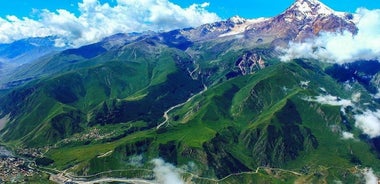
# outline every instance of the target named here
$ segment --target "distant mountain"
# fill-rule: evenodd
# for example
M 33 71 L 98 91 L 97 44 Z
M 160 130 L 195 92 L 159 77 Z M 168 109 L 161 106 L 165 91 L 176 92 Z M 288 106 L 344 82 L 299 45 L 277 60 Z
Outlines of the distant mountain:
M 224 37 L 234 38 L 237 37 L 255 41 L 260 44 L 265 43 L 272 43 L 276 45 L 279 42 L 287 42 L 291 40 L 300 41 L 318 35 L 321 31 L 328 32 L 340 32 L 347 30 L 353 33 L 357 33 L 357 29 L 353 21 L 353 15 L 348 13 L 338 12 L 331 9 L 319 1 L 315 0 L 298 0 L 282 14 L 272 18 L 244 19 L 237 16 L 229 19 L 225 21 L 204 25 L 184 33 L 191 40 L 201 40 L 214 39 Z
M 44 55 L 51 52 L 56 51 L 63 50 L 63 48 L 58 48 L 54 46 L 56 38 L 52 37 L 46 37 L 44 38 L 29 38 L 20 40 L 7 44 L 0 44 L 0 60 L 4 63 L 11 63 L 15 65 L 19 65 L 27 63 Z
M 104 39 L 103 41 L 76 49 L 70 49 L 51 57 L 43 59 L 32 65 L 26 65 L 18 68 L 12 76 L 11 79 L 18 81 L 28 78 L 33 78 L 51 73 L 55 73 L 74 63 L 75 67 L 88 66 L 78 64 L 77 61 L 81 59 L 92 59 L 103 54 L 106 54 L 112 57 L 109 53 L 119 52 L 117 50 L 135 41 L 142 41 L 162 44 L 185 51 L 188 49 L 187 53 L 196 53 L 197 51 L 191 52 L 192 48 L 198 49 L 197 45 L 205 45 L 215 48 L 208 48 L 221 51 L 226 49 L 231 50 L 237 50 L 258 47 L 264 45 L 268 45 L 272 48 L 280 46 L 284 46 L 290 41 L 304 40 L 317 35 L 322 31 L 328 32 L 348 30 L 354 33 L 358 30 L 353 21 L 353 15 L 346 13 L 336 12 L 326 6 L 319 1 L 297 0 L 293 5 L 280 15 L 272 18 L 248 19 L 244 19 L 237 16 L 224 21 L 208 24 L 195 28 L 189 28 L 161 33 L 147 32 L 143 33 L 119 34 Z M 210 41 L 210 44 L 203 44 Z M 12 82 L 11 80 L 6 82 Z
M 40 38 L 29 38 L 16 41 L 11 43 L 5 44 L 0 44 L 0 78 L 1 76 L 0 82 L 7 81 L 7 76 L 13 72 L 18 67 L 22 65 L 30 63 L 40 58 L 49 54 L 63 50 L 64 48 L 55 47 L 55 37 L 50 37 Z
M 68 65 L 70 65 L 81 59 L 90 59 L 96 56 L 104 53 L 109 50 L 115 50 L 143 36 L 141 35 L 150 35 L 151 33 L 148 32 L 144 33 L 140 33 L 118 34 L 105 38 L 100 42 L 74 49 L 70 48 L 58 48 L 54 46 L 55 37 L 37 38 L 31 38 L 17 41 L 11 44 L 6 44 L 0 45 L 0 59 L 0 63 L 2 63 L 0 70 L 4 76 L 0 80 L 0 85 L 4 89 L 12 88 L 23 84 L 42 75 L 46 75 L 55 74 L 60 71 Z
M 319 34 L 321 32 L 342 32 L 346 30 L 356 34 L 357 29 L 353 21 L 353 15 L 348 13 L 336 12 L 317 0 L 297 0 L 294 4 L 283 13 L 273 19 L 271 25 L 273 26 L 266 30 L 269 32 L 273 31 L 278 33 L 287 34 L 289 38 L 297 41 L 301 41 L 312 37 Z M 281 30 L 286 31 L 282 32 Z
M 208 24 L 195 28 L 189 28 L 157 33 L 153 32 L 119 34 L 105 38 L 100 42 L 51 54 L 19 67 L 10 75 L 6 84 L 7 88 L 0 97 L 0 117 L 6 124 L 0 132 L 1 140 L 16 146 L 21 149 L 38 148 L 43 151 L 43 156 L 54 161 L 49 167 L 77 175 L 113 177 L 118 176 L 137 178 L 153 177 L 152 165 L 149 160 L 159 157 L 181 168 L 186 181 L 197 183 L 217 182 L 222 183 L 302 183 L 325 182 L 364 183 L 361 168 L 370 167 L 376 172 L 380 172 L 378 137 L 370 137 L 357 125 L 356 120 L 365 111 L 380 109 L 380 103 L 375 97 L 379 83 L 379 61 L 360 61 L 342 66 L 319 62 L 314 60 L 300 59 L 285 63 L 281 62 L 276 47 L 290 42 L 311 39 L 322 31 L 339 32 L 346 30 L 356 33 L 357 29 L 350 14 L 335 12 L 316 0 L 297 0 L 292 6 L 276 17 L 251 20 L 244 19 L 237 16 L 224 21 Z

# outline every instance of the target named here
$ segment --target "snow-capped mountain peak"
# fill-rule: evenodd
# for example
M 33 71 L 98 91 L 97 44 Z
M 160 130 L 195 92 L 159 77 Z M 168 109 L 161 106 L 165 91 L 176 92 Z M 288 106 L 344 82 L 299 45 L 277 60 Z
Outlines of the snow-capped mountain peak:
M 292 9 L 294 10 L 296 9 L 306 15 L 329 15 L 334 13 L 335 11 L 330 8 L 324 4 L 317 0 L 298 0 L 288 9 Z
M 319 1 L 317 0 L 296 0 L 295 3 L 284 12 L 287 18 L 287 21 L 297 20 L 310 19 L 314 19 L 318 16 L 327 16 L 333 14 L 335 14 L 335 11 L 330 8 Z
M 317 0 L 295 0 L 291 6 L 282 13 L 277 16 L 270 18 L 244 19 L 238 16 L 235 16 L 223 21 L 203 25 L 196 28 L 186 30 L 181 32 L 182 35 L 189 40 L 194 41 L 200 41 L 220 38 L 223 39 L 235 39 L 241 41 L 246 40 L 250 43 L 259 44 L 271 44 L 273 45 L 286 44 L 287 40 L 298 41 L 306 40 L 318 35 L 321 32 L 338 32 L 349 31 L 356 34 L 357 29 L 350 15 L 343 12 L 337 12 Z M 253 42 L 248 41 L 248 40 L 254 40 Z
M 230 18 L 226 21 L 228 21 L 235 24 L 242 24 L 246 22 L 247 20 L 238 16 L 235 16 Z

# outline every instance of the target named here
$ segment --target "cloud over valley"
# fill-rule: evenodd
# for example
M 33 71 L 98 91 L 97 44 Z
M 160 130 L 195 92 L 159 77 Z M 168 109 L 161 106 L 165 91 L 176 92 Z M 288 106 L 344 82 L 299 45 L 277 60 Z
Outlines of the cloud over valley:
M 162 184 L 184 184 L 184 182 L 181 177 L 179 171 L 179 169 L 161 159 L 154 159 L 151 161 L 154 165 L 154 169 L 153 169 L 157 183 Z
M 373 138 L 380 136 L 380 110 L 374 111 L 370 111 L 368 110 L 363 113 L 364 114 L 355 115 L 355 121 L 356 119 L 355 126 L 359 128 L 366 134 Z
M 303 100 L 311 102 L 315 102 L 326 105 L 337 106 L 341 106 L 341 111 L 344 115 L 345 113 L 345 108 L 351 106 L 349 107 L 353 107 L 353 110 L 355 114 L 353 118 L 355 122 L 355 127 L 356 127 L 361 130 L 364 134 L 368 135 L 370 138 L 374 138 L 380 136 L 380 110 L 373 111 L 366 109 L 368 110 L 363 110 L 355 104 L 355 101 L 340 98 L 336 96 L 334 96 L 327 94 L 329 95 L 319 95 L 319 96 L 303 98 Z M 342 135 L 343 139 L 353 139 L 354 137 L 353 133 L 347 132 L 342 132 Z M 352 98 L 355 99 L 355 97 Z

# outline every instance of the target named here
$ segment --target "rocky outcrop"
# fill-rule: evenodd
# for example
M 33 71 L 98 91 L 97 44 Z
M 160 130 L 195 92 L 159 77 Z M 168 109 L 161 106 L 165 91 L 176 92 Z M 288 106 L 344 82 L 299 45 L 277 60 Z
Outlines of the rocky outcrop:
M 315 0 L 297 0 L 294 4 L 283 13 L 273 18 L 266 21 L 251 25 L 251 27 L 245 33 L 250 37 L 256 37 L 260 34 L 262 38 L 271 39 L 274 41 L 280 39 L 290 41 L 303 41 L 317 35 L 322 32 L 342 32 L 346 30 L 356 34 L 357 28 L 354 23 L 352 15 L 346 13 L 336 12 L 320 2 Z
M 237 60 L 235 64 L 239 69 L 241 74 L 244 75 L 251 74 L 258 70 L 265 68 L 265 62 L 260 55 L 259 55 L 255 53 L 247 53 Z
M 339 32 L 348 31 L 353 33 L 357 33 L 357 28 L 353 20 L 353 15 L 348 13 L 338 12 L 333 10 L 317 0 L 297 0 L 292 6 L 287 9 L 281 14 L 275 17 L 266 19 L 265 18 L 255 19 L 245 19 L 238 17 L 233 17 L 228 20 L 204 25 L 194 29 L 183 30 L 182 33 L 186 37 L 194 41 L 204 41 L 212 39 L 243 38 L 250 41 L 250 43 L 261 44 L 276 43 L 275 47 L 283 42 L 296 41 L 303 41 L 319 34 L 322 32 Z

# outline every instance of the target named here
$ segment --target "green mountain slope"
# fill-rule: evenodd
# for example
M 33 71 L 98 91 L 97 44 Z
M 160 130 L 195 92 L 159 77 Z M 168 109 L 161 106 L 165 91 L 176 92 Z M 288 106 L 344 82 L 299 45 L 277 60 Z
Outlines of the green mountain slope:
M 22 140 L 20 143 L 34 146 L 54 143 L 75 133 L 81 132 L 89 126 L 119 123 L 131 121 L 145 120 L 150 125 L 146 127 L 153 127 L 160 120 L 165 109 L 184 101 L 192 94 L 202 89 L 201 80 L 194 80 L 178 67 L 177 61 L 185 56 L 177 51 L 167 48 L 162 48 L 161 55 L 151 56 L 145 49 L 141 49 L 141 57 L 131 60 L 126 56 L 91 67 L 74 70 L 30 83 L 12 91 L 2 99 L 3 109 L 2 115 L 9 114 L 12 122 L 8 123 L 6 129 L 2 134 L 5 141 Z
M 179 74 L 168 74 L 166 82 L 137 91 L 122 99 L 101 102 L 92 109 L 90 117 L 80 124 L 83 130 L 74 128 L 84 135 L 94 127 L 107 131 L 108 126 L 112 132 L 118 129 L 124 130 L 121 135 L 97 141 L 93 140 L 60 143 L 58 147 L 50 150 L 46 156 L 55 161 L 51 167 L 61 169 L 67 169 L 79 175 L 90 175 L 105 171 L 114 170 L 150 168 L 149 160 L 159 157 L 178 166 L 194 163 L 197 169 L 188 170 L 200 176 L 220 179 L 232 173 L 247 173 L 243 176 L 229 177 L 222 182 L 243 180 L 247 182 L 262 181 L 292 182 L 297 181 L 305 182 L 322 181 L 330 182 L 334 181 L 351 182 L 361 180 L 356 175 L 355 165 L 359 164 L 363 167 L 371 167 L 378 171 L 379 160 L 371 150 L 371 146 L 362 141 L 341 139 L 341 131 L 346 130 L 346 125 L 343 120 L 341 107 L 306 101 L 306 97 L 321 94 L 324 87 L 331 94 L 346 97 L 352 95 L 341 90 L 342 86 L 316 66 L 299 60 L 295 62 L 276 64 L 254 74 L 237 77 L 212 87 L 196 96 L 183 105 L 176 108 L 168 113 L 169 119 L 166 124 L 157 129 L 156 125 L 165 121 L 162 117 L 163 111 L 180 102 L 175 100 L 160 111 L 143 114 L 134 118 L 134 114 L 143 108 L 152 110 L 155 105 L 163 107 L 156 93 L 163 94 L 162 90 L 176 85 L 170 82 L 170 75 L 175 75 L 175 79 L 181 79 Z M 143 165 L 135 165 L 130 161 L 137 157 L 141 157 Z M 201 89 L 200 82 L 194 85 L 188 81 L 181 83 L 186 90 L 186 83 L 199 87 L 198 93 Z M 190 177 L 195 182 L 208 183 L 204 180 Z M 349 123 L 353 127 L 353 120 L 348 117 Z M 148 103 L 151 107 L 139 108 Z M 281 176 L 277 181 L 274 172 Z M 302 84 L 306 80 L 310 81 L 308 85 Z M 166 103 L 168 97 L 162 96 Z M 76 90 L 80 91 L 78 87 L 72 86 Z M 131 115 L 123 117 L 123 113 Z M 128 109 L 129 104 L 134 108 Z M 184 96 L 182 101 L 188 97 Z M 254 173 L 258 169 L 259 173 Z
M 39 76 L 30 82 L 6 92 L 0 100 L 1 116 L 10 120 L 0 132 L 1 139 L 4 143 L 20 149 L 36 148 L 43 149 L 42 155 L 55 161 L 47 167 L 66 171 L 76 175 L 89 176 L 103 174 L 145 178 L 151 174 L 153 165 L 150 160 L 160 158 L 184 169 L 183 177 L 197 183 L 228 182 L 299 182 L 304 183 L 341 181 L 345 183 L 360 182 L 360 168 L 370 167 L 379 172 L 380 161 L 377 153 L 359 129 L 355 128 L 356 107 L 378 108 L 379 104 L 373 101 L 370 93 L 359 83 L 353 85 L 351 90 L 347 90 L 342 82 L 331 77 L 330 68 L 315 61 L 297 60 L 287 63 L 281 63 L 276 58 L 276 50 L 265 45 L 243 48 L 233 41 L 218 40 L 199 42 L 177 48 L 157 38 L 148 38 L 129 43 L 119 48 L 107 50 L 100 49 L 93 53 L 82 53 L 77 50 L 66 51 L 35 64 L 26 74 Z M 335 100 L 350 99 L 354 92 L 361 92 L 362 99 L 348 106 L 328 105 L 311 100 L 320 95 L 336 96 Z M 342 132 L 351 132 L 356 139 L 343 139 Z

